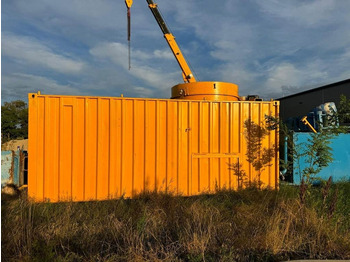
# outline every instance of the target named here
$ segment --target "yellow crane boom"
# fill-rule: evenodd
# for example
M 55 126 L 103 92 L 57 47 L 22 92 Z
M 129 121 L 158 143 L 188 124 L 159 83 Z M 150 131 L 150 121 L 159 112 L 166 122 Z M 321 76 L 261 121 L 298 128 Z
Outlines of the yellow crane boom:
M 171 33 L 166 24 L 157 7 L 157 4 L 152 1 L 154 0 L 146 0 L 150 9 L 163 33 L 164 37 L 166 40 L 181 69 L 182 71 L 183 79 L 185 83 L 191 83 L 196 82 L 196 80 L 192 73 L 192 72 L 181 51 L 177 43 L 173 34 Z M 130 8 L 133 2 L 132 0 L 125 0 L 126 5 L 128 9 L 128 39 L 130 43 Z
M 164 20 L 157 7 L 157 4 L 152 1 L 154 0 L 146 0 L 150 9 L 163 33 L 164 37 L 166 40 L 181 69 L 184 83 L 175 85 L 171 89 L 171 99 L 178 99 L 201 100 L 231 101 L 236 101 L 241 99 L 238 94 L 238 87 L 235 83 L 230 83 L 214 81 L 209 81 L 201 82 L 196 80 L 178 45 L 175 40 L 175 38 L 168 28 Z M 124 0 L 128 9 L 128 29 L 129 51 L 130 53 L 130 8 L 134 0 Z M 129 56 L 129 65 L 130 63 L 130 54 Z

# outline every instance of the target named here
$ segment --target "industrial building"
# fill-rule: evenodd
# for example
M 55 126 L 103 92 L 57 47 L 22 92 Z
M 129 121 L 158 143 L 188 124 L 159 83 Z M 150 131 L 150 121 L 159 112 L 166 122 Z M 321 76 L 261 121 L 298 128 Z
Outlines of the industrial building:
M 296 117 L 306 115 L 309 111 L 318 106 L 325 103 L 329 102 L 333 102 L 338 106 L 340 101 L 340 97 L 343 93 L 347 98 L 350 98 L 350 79 L 349 79 L 323 86 L 291 95 L 276 99 L 280 101 L 280 116 L 284 121 L 291 117 Z

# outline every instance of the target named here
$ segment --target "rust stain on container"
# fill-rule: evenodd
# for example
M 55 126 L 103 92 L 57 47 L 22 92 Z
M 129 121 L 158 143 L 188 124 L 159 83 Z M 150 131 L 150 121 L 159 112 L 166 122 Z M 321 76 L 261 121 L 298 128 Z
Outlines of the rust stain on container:
M 278 130 L 267 129 L 265 116 L 278 117 L 279 101 L 232 101 L 206 101 L 155 99 L 91 97 L 64 96 L 29 94 L 29 162 L 28 189 L 29 197 L 36 201 L 77 201 L 110 199 L 122 196 L 129 197 L 144 191 L 165 191 L 188 196 L 208 192 L 214 192 L 218 189 L 236 189 L 254 182 L 263 187 L 278 188 Z

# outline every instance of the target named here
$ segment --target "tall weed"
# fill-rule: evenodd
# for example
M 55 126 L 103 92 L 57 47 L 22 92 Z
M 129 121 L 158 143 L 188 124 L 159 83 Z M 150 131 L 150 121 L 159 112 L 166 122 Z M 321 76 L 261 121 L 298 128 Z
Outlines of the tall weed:
M 11 200 L 2 199 L 2 257 L 4 261 L 226 261 L 275 261 L 304 258 L 327 259 L 350 259 L 350 207 L 348 201 L 350 197 L 350 183 L 342 183 L 337 185 L 327 184 L 323 187 L 310 189 L 310 194 L 301 202 L 298 187 L 283 186 L 277 191 L 249 188 L 236 191 L 220 191 L 214 195 L 202 195 L 191 197 L 182 197 L 159 193 L 145 193 L 132 200 L 123 198 L 109 201 L 72 203 L 32 203 L 23 198 Z

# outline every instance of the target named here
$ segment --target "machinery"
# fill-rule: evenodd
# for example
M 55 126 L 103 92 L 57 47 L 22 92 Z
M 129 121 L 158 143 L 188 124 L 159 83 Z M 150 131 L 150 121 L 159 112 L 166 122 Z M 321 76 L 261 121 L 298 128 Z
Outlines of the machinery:
M 295 117 L 287 119 L 286 123 L 289 129 L 298 132 L 307 132 L 311 131 L 316 134 L 321 128 L 326 128 L 329 126 L 339 126 L 339 122 L 336 117 L 337 109 L 334 102 L 328 102 L 318 106 L 314 108 L 306 115 L 302 117 Z
M 184 83 L 176 85 L 172 88 L 171 98 L 174 99 L 205 100 L 233 101 L 241 100 L 238 94 L 238 87 L 236 84 L 223 82 L 197 82 L 177 43 L 173 34 L 171 33 L 166 24 L 158 9 L 157 4 L 152 1 L 154 0 L 146 0 L 150 9 L 163 33 L 164 37 L 166 40 L 181 69 Z M 128 39 L 130 44 L 130 9 L 133 3 L 133 0 L 126 0 L 125 2 L 128 9 Z

